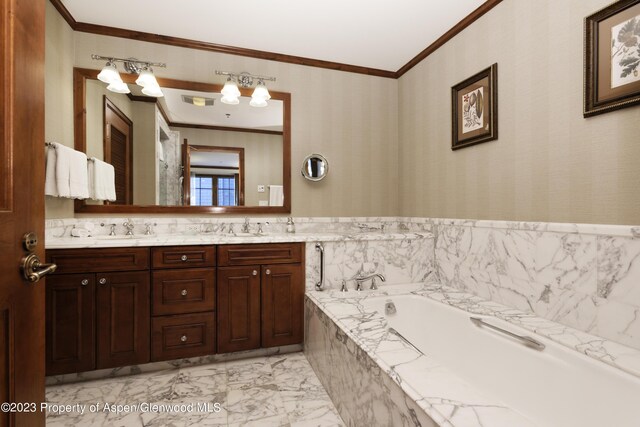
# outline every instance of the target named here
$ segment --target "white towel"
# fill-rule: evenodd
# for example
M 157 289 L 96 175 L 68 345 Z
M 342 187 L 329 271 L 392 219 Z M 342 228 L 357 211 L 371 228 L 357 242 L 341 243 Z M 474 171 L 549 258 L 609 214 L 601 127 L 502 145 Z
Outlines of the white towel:
M 283 185 L 269 185 L 269 206 L 283 206 L 284 200 Z
M 93 157 L 91 162 L 89 162 L 88 171 L 90 179 L 90 188 L 89 193 L 91 198 L 97 200 L 116 201 L 115 182 L 115 171 L 113 166 Z
M 70 166 L 69 181 L 70 198 L 81 199 L 87 199 L 89 195 L 88 169 L 87 158 L 86 154 L 72 149 L 72 154 Z
M 53 142 L 54 148 L 56 152 L 55 173 L 55 180 L 58 196 L 67 198 L 71 197 L 70 186 L 70 175 L 72 158 L 74 157 L 74 150 L 57 142 Z
M 45 195 L 59 197 L 57 182 L 56 184 L 56 150 L 53 146 L 47 145 L 46 148 L 46 163 L 45 186 Z
M 163 161 L 165 160 L 164 153 L 164 148 L 161 142 L 159 141 L 156 142 L 157 159 L 161 161 Z

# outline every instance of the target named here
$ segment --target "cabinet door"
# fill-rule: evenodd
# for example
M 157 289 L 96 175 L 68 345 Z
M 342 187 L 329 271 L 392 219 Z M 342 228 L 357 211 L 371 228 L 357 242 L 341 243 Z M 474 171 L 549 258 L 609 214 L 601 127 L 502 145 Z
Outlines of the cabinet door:
M 303 339 L 304 307 L 304 284 L 302 267 L 299 263 L 290 265 L 272 265 L 262 266 L 262 347 L 280 346 L 301 343 Z
M 95 297 L 95 274 L 68 274 L 66 275 L 53 275 L 47 278 L 46 285 L 46 375 L 53 375 L 85 371 L 95 369 L 95 325 L 94 321 Z
M 129 365 L 150 362 L 150 298 L 149 271 L 142 272 L 104 273 L 96 273 L 97 287 L 97 369 Z
M 255 266 L 242 267 L 218 268 L 217 301 L 218 352 L 222 353 L 260 348 L 260 266 Z

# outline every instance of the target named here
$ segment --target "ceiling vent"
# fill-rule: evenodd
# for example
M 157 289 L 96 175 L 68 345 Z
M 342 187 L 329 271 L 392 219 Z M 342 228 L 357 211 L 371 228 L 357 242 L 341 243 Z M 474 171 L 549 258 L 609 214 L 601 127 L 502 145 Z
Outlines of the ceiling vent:
M 188 104 L 194 105 L 199 107 L 212 106 L 214 105 L 214 98 L 210 98 L 197 96 L 186 95 L 182 95 L 182 101 Z

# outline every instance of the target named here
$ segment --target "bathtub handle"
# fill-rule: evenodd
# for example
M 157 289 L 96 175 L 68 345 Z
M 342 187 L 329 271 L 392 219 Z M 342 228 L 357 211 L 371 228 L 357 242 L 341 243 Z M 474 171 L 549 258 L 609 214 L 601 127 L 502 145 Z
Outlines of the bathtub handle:
M 507 335 L 521 342 L 525 345 L 540 351 L 544 350 L 545 346 L 544 344 L 528 336 L 519 335 L 496 326 L 486 322 L 482 319 L 477 317 L 470 317 L 471 322 L 480 327 L 484 326 L 499 332 Z
M 315 245 L 315 249 L 320 252 L 320 281 L 315 284 L 315 290 L 320 291 L 324 290 L 325 278 L 324 280 L 325 272 L 324 247 L 322 243 L 318 241 Z

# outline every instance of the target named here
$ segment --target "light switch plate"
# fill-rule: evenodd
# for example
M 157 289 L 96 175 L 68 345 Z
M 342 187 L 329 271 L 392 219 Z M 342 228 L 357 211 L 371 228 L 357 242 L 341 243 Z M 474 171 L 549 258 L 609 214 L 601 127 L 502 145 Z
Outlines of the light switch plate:
M 258 187 L 257 191 L 260 193 L 264 193 L 265 191 L 265 185 L 258 185 Z

